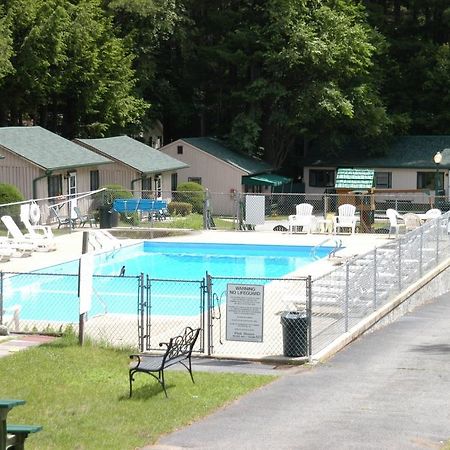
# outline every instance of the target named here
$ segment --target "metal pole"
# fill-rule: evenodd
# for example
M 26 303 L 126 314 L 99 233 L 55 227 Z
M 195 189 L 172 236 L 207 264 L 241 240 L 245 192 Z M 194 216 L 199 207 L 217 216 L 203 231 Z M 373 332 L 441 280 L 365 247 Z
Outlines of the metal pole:
M 145 316 L 144 311 L 144 274 L 142 273 L 140 274 L 139 283 L 140 287 L 139 298 L 139 320 L 140 322 L 138 326 L 140 329 L 139 335 L 140 339 L 139 345 L 141 353 L 142 352 L 144 351 L 144 342 L 145 338 L 144 334 L 144 320 Z
M 347 332 L 348 330 L 348 325 L 349 319 L 348 321 L 349 303 L 349 264 L 347 261 L 346 266 L 346 277 L 345 294 L 345 298 L 344 309 L 345 307 L 344 316 L 344 331 Z
M 439 235 L 440 225 L 441 219 L 439 218 L 438 217 L 435 223 L 436 229 L 436 264 L 440 263 L 439 262 Z
M 3 323 L 3 285 L 4 275 L 2 270 L 0 273 L 0 325 L 4 324 Z
M 419 274 L 421 278 L 423 274 L 423 229 L 424 228 L 420 227 L 420 237 L 419 256 Z
M 312 282 L 311 275 L 308 275 L 306 282 L 306 302 L 307 324 L 308 328 L 307 331 L 308 353 L 307 357 L 311 358 L 312 354 Z
M 373 306 L 374 312 L 377 308 L 377 249 L 375 246 L 374 251 L 374 261 L 373 286 Z
M 86 313 L 83 313 L 79 315 L 79 345 L 82 346 L 84 341 L 84 326 L 86 315 Z M 89 233 L 86 231 L 83 232 L 82 243 L 82 254 L 86 254 L 88 251 Z M 80 296 L 80 273 L 78 273 L 78 296 Z M 80 259 L 80 263 L 81 265 L 81 261 Z
M 207 327 L 208 331 L 207 332 L 208 340 L 207 344 L 208 350 L 207 352 L 209 357 L 213 352 L 214 347 L 213 342 L 213 328 L 211 312 L 212 304 L 212 285 L 211 276 L 206 271 L 206 278 L 207 300 Z
M 398 279 L 399 293 L 402 289 L 402 280 L 401 261 L 401 239 L 398 239 Z

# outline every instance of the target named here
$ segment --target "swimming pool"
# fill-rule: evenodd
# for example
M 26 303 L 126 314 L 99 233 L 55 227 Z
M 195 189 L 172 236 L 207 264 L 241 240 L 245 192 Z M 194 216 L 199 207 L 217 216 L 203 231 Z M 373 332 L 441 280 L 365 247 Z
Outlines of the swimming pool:
M 318 247 L 312 253 L 313 247 L 308 246 L 252 245 L 228 244 L 182 243 L 149 241 L 95 256 L 95 265 L 91 315 L 98 315 L 106 312 L 116 314 L 136 314 L 139 283 L 138 277 L 143 272 L 153 280 L 151 294 L 153 315 L 192 315 L 199 314 L 199 283 L 205 276 L 206 272 L 216 277 L 267 278 L 277 278 L 282 277 L 330 253 L 332 247 Z M 15 304 L 21 305 L 20 319 L 75 322 L 78 315 L 78 260 L 38 270 L 32 274 L 16 275 L 4 280 L 4 307 L 8 308 Z

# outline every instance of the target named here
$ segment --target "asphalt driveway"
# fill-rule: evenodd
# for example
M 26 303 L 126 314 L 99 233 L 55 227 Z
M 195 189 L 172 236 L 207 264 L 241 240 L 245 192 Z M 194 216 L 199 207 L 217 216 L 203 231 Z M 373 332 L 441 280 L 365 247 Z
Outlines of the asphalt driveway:
M 156 448 L 253 449 L 437 449 L 450 438 L 450 295 L 446 294 L 424 305 L 390 325 L 362 337 L 325 363 L 314 367 L 291 370 L 274 383 L 248 395 L 233 404 L 190 426 L 161 438 Z

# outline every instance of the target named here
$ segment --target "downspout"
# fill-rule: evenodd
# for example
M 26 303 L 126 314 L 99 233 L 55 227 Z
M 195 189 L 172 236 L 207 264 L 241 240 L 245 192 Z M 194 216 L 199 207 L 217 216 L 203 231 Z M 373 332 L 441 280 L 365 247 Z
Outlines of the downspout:
M 52 174 L 52 170 L 46 169 L 44 174 L 32 180 L 32 198 L 35 199 L 37 198 L 37 182 L 41 179 L 48 177 Z
M 134 186 L 136 182 L 141 181 L 146 177 L 142 172 L 140 178 L 133 179 L 131 182 L 131 190 L 134 196 Z M 142 182 L 141 184 L 141 193 L 142 191 Z

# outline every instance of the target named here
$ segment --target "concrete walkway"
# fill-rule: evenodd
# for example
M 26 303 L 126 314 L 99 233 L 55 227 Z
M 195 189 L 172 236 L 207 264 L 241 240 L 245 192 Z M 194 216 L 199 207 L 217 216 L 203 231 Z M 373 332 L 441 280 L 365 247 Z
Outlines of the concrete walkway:
M 22 350 L 49 342 L 55 339 L 55 338 L 51 336 L 37 335 L 25 335 L 11 334 L 13 335 L 3 336 L 0 337 L 0 357 L 4 357 L 16 352 Z
M 419 308 L 390 325 L 361 338 L 326 363 L 309 369 L 303 368 L 288 371 L 287 375 L 187 428 L 161 438 L 158 445 L 145 449 L 195 448 L 208 449 L 428 449 L 439 449 L 450 436 L 450 293 Z

